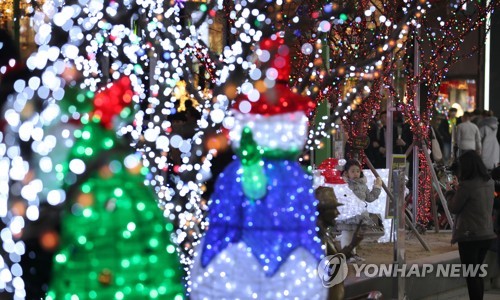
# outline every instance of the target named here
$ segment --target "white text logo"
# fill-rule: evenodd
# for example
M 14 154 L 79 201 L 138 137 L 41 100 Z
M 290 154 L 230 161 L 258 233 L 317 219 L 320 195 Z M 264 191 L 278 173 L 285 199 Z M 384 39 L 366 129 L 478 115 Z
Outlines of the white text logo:
M 321 260 L 318 266 L 318 274 L 322 282 L 323 286 L 327 287 L 331 287 L 336 285 L 342 282 L 346 279 L 348 272 L 348 268 L 346 262 L 346 258 L 344 254 L 340 253 L 339 254 L 331 255 L 327 256 Z

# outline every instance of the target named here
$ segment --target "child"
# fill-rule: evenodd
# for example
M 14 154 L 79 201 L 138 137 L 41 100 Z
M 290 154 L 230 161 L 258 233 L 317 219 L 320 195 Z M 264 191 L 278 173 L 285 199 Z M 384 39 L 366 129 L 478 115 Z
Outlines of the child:
M 381 192 L 382 182 L 381 177 L 376 177 L 372 190 L 368 188 L 367 183 L 362 171 L 361 164 L 356 160 L 348 160 L 345 165 L 342 175 L 348 186 L 356 196 L 358 199 L 354 199 L 351 201 L 359 201 L 372 202 L 378 199 Z M 337 229 L 342 231 L 340 238 L 341 248 L 345 247 L 351 242 L 355 229 L 360 222 L 365 227 L 374 227 L 378 225 L 372 220 L 367 211 L 366 211 L 361 214 L 355 216 L 344 220 L 339 220 L 337 223 Z M 356 254 L 356 250 L 354 247 L 353 252 L 353 256 L 350 260 L 350 262 L 356 262 L 363 261 L 365 260 Z

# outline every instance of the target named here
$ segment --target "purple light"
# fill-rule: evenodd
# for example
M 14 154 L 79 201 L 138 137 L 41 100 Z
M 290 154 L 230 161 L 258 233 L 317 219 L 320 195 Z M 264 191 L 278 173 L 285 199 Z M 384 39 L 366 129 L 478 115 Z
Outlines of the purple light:
M 179 6 L 180 8 L 184 8 L 185 6 L 185 4 L 186 0 L 174 0 L 174 4 L 175 6 Z

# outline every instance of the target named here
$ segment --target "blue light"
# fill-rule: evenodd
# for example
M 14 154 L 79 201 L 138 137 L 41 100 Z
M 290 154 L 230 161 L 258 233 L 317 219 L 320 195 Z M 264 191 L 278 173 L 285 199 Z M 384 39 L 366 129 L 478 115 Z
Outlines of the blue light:
M 210 225 L 205 237 L 201 260 L 203 267 L 207 266 L 213 258 L 230 244 L 242 241 L 249 247 L 252 254 L 256 257 L 268 276 L 273 276 L 282 264 L 296 248 L 303 247 L 319 260 L 323 255 L 320 242 L 316 237 L 315 206 L 316 199 L 311 188 L 312 180 L 302 169 L 298 162 L 283 160 L 265 160 L 265 173 L 268 178 L 268 182 L 277 184 L 268 189 L 266 196 L 250 205 L 251 201 L 244 196 L 238 173 L 241 168 L 240 160 L 235 160 L 227 166 L 217 181 L 216 187 L 229 186 L 233 188 L 224 190 L 217 187 L 212 196 L 216 201 L 210 205 L 209 215 Z
M 324 11 L 325 13 L 329 13 L 332 12 L 333 9 L 332 4 L 328 4 L 324 6 Z
M 145 54 L 145 50 L 141 48 L 142 49 L 140 49 L 136 51 L 136 55 L 139 57 L 143 56 Z

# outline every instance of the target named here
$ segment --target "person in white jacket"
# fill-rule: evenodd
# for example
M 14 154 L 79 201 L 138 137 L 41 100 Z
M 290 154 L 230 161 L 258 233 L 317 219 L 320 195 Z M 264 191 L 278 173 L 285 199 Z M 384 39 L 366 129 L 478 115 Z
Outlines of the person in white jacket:
M 493 115 L 491 111 L 485 111 L 483 114 L 483 118 L 478 125 L 480 130 L 482 145 L 482 151 L 481 156 L 484 163 L 488 170 L 492 170 L 497 166 L 500 161 L 500 146 L 497 139 L 498 119 Z
M 481 156 L 482 145 L 481 140 L 481 135 L 478 127 L 474 123 L 470 122 L 471 113 L 466 111 L 462 117 L 462 122 L 457 126 L 456 133 L 456 141 L 458 149 L 458 156 L 468 150 L 472 150 L 476 151 Z

